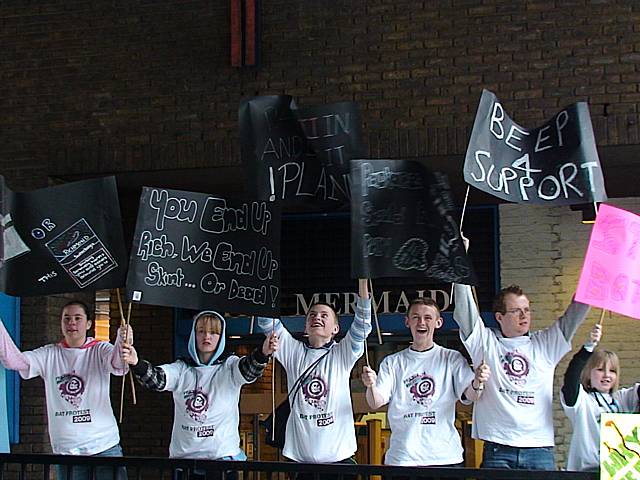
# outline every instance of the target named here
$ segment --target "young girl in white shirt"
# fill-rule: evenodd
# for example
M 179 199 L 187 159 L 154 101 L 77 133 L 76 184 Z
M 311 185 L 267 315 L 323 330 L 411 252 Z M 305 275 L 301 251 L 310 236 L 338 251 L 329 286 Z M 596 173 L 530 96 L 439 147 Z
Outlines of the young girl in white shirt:
M 619 389 L 620 362 L 618 356 L 613 352 L 601 349 L 594 350 L 602 335 L 602 325 L 596 324 L 590 332 L 590 338 L 571 360 L 564 377 L 564 384 L 561 391 L 561 403 L 573 426 L 573 432 L 568 456 L 567 469 L 579 471 L 599 471 L 600 414 L 605 413 L 627 413 L 636 411 L 638 403 L 638 383 L 631 388 Z

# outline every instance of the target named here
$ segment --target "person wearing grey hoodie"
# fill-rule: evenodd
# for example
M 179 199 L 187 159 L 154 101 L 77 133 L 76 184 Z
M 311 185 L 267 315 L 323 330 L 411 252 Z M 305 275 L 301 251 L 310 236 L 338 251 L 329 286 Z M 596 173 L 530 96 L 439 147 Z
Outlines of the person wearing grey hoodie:
M 132 345 L 125 343 L 123 347 L 123 360 L 128 363 L 140 383 L 147 388 L 157 391 L 172 391 L 174 400 L 174 420 L 170 448 L 170 458 L 197 458 L 215 460 L 246 460 L 246 456 L 240 447 L 239 426 L 239 400 L 241 387 L 256 380 L 262 374 L 271 355 L 278 347 L 278 339 L 274 334 L 266 338 L 261 348 L 256 348 L 247 356 L 224 355 L 226 323 L 224 317 L 215 311 L 203 311 L 195 315 L 188 345 L 190 358 L 181 358 L 172 363 L 156 366 L 140 358 Z

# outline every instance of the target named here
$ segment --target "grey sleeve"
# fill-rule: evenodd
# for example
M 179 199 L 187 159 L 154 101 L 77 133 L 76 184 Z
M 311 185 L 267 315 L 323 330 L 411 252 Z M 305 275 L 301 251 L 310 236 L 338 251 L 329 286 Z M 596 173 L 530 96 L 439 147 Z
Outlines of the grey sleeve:
M 481 320 L 471 289 L 471 285 L 455 284 L 454 287 L 454 298 L 455 306 L 453 314 L 453 317 L 459 327 L 464 340 L 466 340 L 471 334 L 477 321 Z
M 567 308 L 564 314 L 557 320 L 558 326 L 566 340 L 570 343 L 578 328 L 584 320 L 589 312 L 590 306 L 573 300 Z

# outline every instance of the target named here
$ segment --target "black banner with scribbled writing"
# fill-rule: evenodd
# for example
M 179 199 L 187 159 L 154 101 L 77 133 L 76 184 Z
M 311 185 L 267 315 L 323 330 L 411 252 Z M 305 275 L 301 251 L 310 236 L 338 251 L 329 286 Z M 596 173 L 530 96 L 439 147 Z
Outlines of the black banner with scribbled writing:
M 127 280 L 127 296 L 134 301 L 147 304 L 171 306 L 195 309 L 212 309 L 241 314 L 275 316 L 279 315 L 280 271 L 280 237 L 281 221 L 279 204 L 265 201 L 228 199 L 200 193 L 144 187 L 141 197 Z
M 493 92 L 483 90 L 466 154 L 464 169 L 464 180 L 474 187 L 507 201 L 522 203 L 553 205 L 588 203 L 607 199 L 601 167 L 595 143 L 588 105 L 583 102 L 570 105 L 558 113 L 541 127 L 529 130 L 520 126 L 509 117 Z
M 430 172 L 417 162 L 405 160 L 352 160 L 351 165 L 352 191 L 351 212 L 351 269 L 353 278 L 414 277 L 426 280 L 475 284 L 476 280 L 472 265 L 466 254 L 454 216 L 455 207 L 450 192 L 448 180 L 444 174 Z
M 239 120 L 243 162 L 247 168 L 249 180 L 249 191 L 254 192 L 258 198 L 270 201 L 281 201 L 285 211 L 330 211 L 348 206 L 350 196 L 349 189 L 349 159 L 363 156 L 361 117 L 356 103 L 346 102 L 318 106 L 297 108 L 292 97 L 285 95 L 255 97 L 242 102 L 239 109 Z
M 2 208 L 2 266 L 0 270 L 0 290 L 10 295 L 19 296 L 42 295 L 120 287 L 124 285 L 127 263 L 115 177 L 104 177 L 26 192 L 14 192 L 5 186 L 3 177 L 0 181 L 3 193 Z

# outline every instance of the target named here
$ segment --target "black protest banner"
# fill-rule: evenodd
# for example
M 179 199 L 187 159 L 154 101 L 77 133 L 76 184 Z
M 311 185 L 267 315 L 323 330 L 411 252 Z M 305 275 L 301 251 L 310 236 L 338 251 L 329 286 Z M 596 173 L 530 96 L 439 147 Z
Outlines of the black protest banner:
M 243 162 L 247 166 L 250 188 L 259 198 L 283 202 L 283 208 L 289 211 L 316 211 L 335 210 L 349 204 L 349 159 L 363 155 L 360 111 L 355 103 L 347 102 L 298 109 L 289 95 L 255 97 L 242 102 L 239 109 L 239 119 Z
M 272 316 L 279 315 L 280 271 L 280 209 L 277 203 L 248 200 L 232 200 L 199 193 L 144 187 L 141 197 L 127 280 L 127 294 L 133 301 L 156 305 L 173 306 L 195 309 L 213 308 L 226 312 Z
M 114 177 L 104 177 L 26 192 L 13 192 L 4 185 L 4 178 L 1 179 L 3 193 L 2 212 L 3 264 L 0 270 L 0 289 L 5 293 L 16 296 L 43 295 L 78 291 L 86 289 L 96 290 L 123 286 L 126 274 L 127 256 L 125 251 L 118 195 Z
M 413 277 L 425 280 L 476 284 L 475 274 L 464 248 L 457 223 L 454 219 L 455 206 L 451 196 L 448 180 L 444 174 L 430 172 L 417 162 L 402 160 L 352 160 L 351 165 L 352 193 L 351 202 L 351 270 L 353 278 Z
M 605 201 L 607 197 L 587 104 L 582 102 L 571 105 L 559 112 L 541 127 L 529 130 L 522 127 L 509 118 L 495 95 L 485 89 L 481 97 L 465 158 L 464 177 L 467 183 L 481 190 L 507 201 L 522 203 L 562 205 Z

